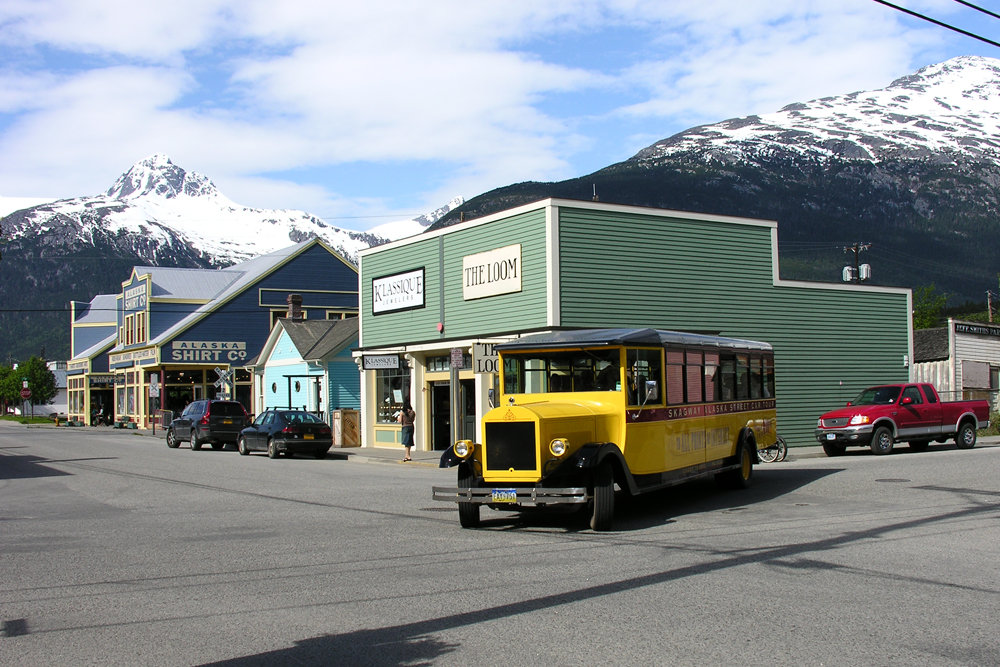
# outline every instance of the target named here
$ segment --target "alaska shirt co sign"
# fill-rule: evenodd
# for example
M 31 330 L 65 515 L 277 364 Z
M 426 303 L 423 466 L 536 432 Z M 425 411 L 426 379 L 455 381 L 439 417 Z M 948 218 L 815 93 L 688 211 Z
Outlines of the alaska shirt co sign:
M 247 344 L 243 341 L 173 341 L 170 352 L 169 360 L 173 362 L 226 362 L 233 363 L 242 362 L 247 359 Z
M 513 245 L 463 257 L 463 300 L 476 299 L 521 291 L 521 244 Z
M 401 273 L 372 279 L 372 312 L 376 314 L 424 307 L 424 268 Z

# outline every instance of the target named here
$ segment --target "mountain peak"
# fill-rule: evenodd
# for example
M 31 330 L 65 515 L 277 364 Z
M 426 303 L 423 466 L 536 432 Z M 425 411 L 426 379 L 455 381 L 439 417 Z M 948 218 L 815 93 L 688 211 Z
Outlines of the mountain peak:
M 686 130 L 642 150 L 633 159 L 656 162 L 684 153 L 731 162 L 757 162 L 781 155 L 825 161 L 839 159 L 865 160 L 874 163 L 901 158 L 951 160 L 963 157 L 995 159 L 1000 152 L 1000 113 L 996 109 L 996 100 L 1000 95 L 1000 59 L 964 56 L 926 67 L 909 76 L 899 78 L 884 88 L 790 104 L 776 112 L 731 119 Z
M 218 192 L 215 186 L 209 179 L 194 172 L 188 172 L 174 164 L 167 155 L 155 154 L 135 163 L 130 169 L 117 179 L 115 183 L 106 193 L 108 197 L 125 200 L 145 196 L 157 196 L 167 199 L 171 199 L 181 195 L 196 197 L 209 196 L 217 196 Z

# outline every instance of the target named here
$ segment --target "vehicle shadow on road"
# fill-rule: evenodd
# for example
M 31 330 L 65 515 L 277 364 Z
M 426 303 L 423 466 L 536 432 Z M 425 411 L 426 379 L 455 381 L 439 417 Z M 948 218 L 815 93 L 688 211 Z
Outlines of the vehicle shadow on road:
M 49 467 L 46 463 L 58 463 L 63 461 L 54 461 L 40 457 L 28 455 L 15 455 L 5 454 L 0 457 L 0 479 L 4 480 L 36 478 L 43 477 L 63 476 L 72 474 Z M 77 460 L 92 460 L 90 459 L 73 459 Z

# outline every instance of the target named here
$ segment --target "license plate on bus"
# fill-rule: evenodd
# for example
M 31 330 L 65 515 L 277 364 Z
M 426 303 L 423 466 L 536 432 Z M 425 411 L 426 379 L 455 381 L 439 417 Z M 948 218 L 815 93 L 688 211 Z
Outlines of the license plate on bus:
M 314 434 L 308 433 L 307 433 L 303 435 L 303 438 L 306 440 L 311 440 L 315 438 Z
M 517 501 L 516 489 L 493 489 L 491 499 L 493 503 L 516 503 Z
M 836 435 L 832 433 L 828 433 L 827 435 L 826 433 L 826 439 L 829 440 L 834 440 L 836 439 Z

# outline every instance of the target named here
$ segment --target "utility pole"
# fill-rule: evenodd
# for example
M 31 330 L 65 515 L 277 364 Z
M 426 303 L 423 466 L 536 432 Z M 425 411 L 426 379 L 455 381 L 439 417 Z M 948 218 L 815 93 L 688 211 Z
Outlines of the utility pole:
M 853 252 L 853 266 L 846 266 L 843 270 L 843 281 L 861 283 L 871 278 L 871 268 L 869 264 L 860 264 L 860 253 L 871 249 L 871 243 L 866 243 L 857 242 L 850 246 L 843 247 L 844 253 Z

